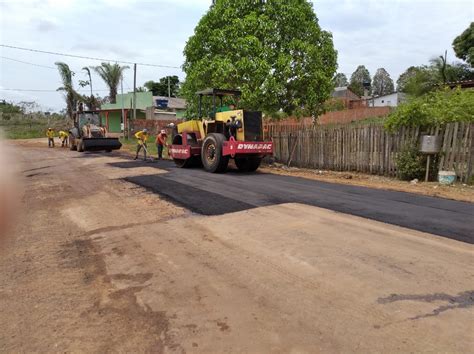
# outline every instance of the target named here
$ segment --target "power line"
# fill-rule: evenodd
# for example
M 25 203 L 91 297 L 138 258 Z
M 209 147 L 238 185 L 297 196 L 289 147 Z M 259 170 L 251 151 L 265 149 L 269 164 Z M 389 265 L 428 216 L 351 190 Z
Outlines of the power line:
M 46 68 L 56 70 L 56 69 L 57 68 L 44 65 L 32 63 L 31 62 L 27 62 L 16 59 L 3 56 L 0 56 L 0 58 L 9 60 L 17 62 L 34 66 Z
M 61 56 L 93 60 L 105 62 L 113 62 L 129 64 L 135 64 L 135 62 L 119 60 L 106 59 L 102 58 L 90 57 L 63 53 L 47 51 L 29 48 L 19 47 L 4 44 L 0 44 L 1 47 L 27 51 L 40 53 Z M 140 63 L 136 63 L 137 65 L 154 67 L 171 68 L 176 69 L 180 69 L 180 67 L 174 66 L 162 65 L 156 64 Z

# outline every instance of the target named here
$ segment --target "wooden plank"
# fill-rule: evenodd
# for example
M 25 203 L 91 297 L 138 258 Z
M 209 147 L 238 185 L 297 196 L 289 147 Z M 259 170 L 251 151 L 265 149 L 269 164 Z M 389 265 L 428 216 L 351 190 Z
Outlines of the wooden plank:
M 474 128 L 474 124 L 470 124 L 469 129 L 469 136 L 470 134 L 469 140 L 469 144 L 468 149 L 469 153 L 468 160 L 466 175 L 465 179 L 465 183 L 471 183 L 472 179 L 474 175 Z
M 447 168 L 454 170 L 455 172 L 455 163 L 454 165 L 455 159 L 455 155 L 457 150 L 458 138 L 458 133 L 459 123 L 455 121 L 454 125 L 452 143 L 450 151 L 449 162 L 449 167 Z

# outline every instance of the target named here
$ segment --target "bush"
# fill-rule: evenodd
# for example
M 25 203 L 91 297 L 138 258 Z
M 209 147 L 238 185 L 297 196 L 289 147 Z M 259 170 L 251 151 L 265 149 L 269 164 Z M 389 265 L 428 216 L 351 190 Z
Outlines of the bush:
M 423 159 L 424 156 L 420 153 L 418 151 L 415 146 L 407 146 L 400 152 L 396 158 L 397 174 L 400 179 L 405 180 L 411 180 L 416 178 L 421 179 L 424 175 L 426 170 Z
M 407 103 L 401 105 L 393 112 L 389 116 L 385 124 L 386 129 L 393 131 L 403 126 L 420 126 L 424 128 L 435 126 L 442 126 L 451 122 L 474 122 L 474 90 L 468 89 L 463 90 L 459 89 L 452 90 L 449 88 L 432 92 L 418 98 L 413 99 Z
M 407 145 L 396 157 L 395 161 L 397 168 L 397 175 L 400 180 L 410 180 L 417 179 L 424 180 L 426 172 L 427 155 L 420 152 L 419 151 L 416 145 Z M 436 180 L 438 171 L 439 156 L 435 155 L 431 157 L 430 165 L 429 180 Z

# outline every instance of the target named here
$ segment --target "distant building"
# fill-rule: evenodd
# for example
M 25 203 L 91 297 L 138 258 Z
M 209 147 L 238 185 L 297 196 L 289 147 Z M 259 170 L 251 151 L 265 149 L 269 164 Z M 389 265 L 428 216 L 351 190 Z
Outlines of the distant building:
M 344 86 L 342 87 L 336 87 L 331 94 L 331 101 L 341 101 L 343 104 L 345 109 L 349 109 L 358 108 L 364 105 L 365 102 L 360 99 L 362 98 L 352 91 L 349 87 Z
M 122 103 L 123 105 L 125 117 L 132 118 L 133 112 L 133 91 L 122 95 L 117 93 L 116 99 L 116 103 L 103 104 L 101 107 L 100 114 L 102 120 L 105 124 L 108 131 L 112 133 L 120 133 L 122 130 L 127 128 L 127 118 L 123 123 L 122 116 Z M 153 99 L 152 92 L 136 92 L 136 119 L 146 119 L 146 109 L 153 105 Z
M 153 96 L 153 106 L 147 107 L 146 114 L 146 119 L 163 120 L 168 120 L 179 119 L 183 118 L 186 107 L 186 100 L 182 98 L 169 97 L 163 96 Z
M 406 100 L 406 94 L 405 94 L 401 92 L 395 92 L 390 94 L 389 94 L 371 98 L 367 100 L 368 104 L 367 103 L 368 107 L 382 107 L 387 106 L 392 107 L 396 107 L 401 103 L 405 102 Z

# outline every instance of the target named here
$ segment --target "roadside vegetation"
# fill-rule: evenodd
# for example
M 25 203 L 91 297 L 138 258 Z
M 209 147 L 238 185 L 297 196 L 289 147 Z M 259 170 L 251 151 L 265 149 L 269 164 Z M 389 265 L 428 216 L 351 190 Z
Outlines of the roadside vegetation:
M 72 123 L 66 119 L 65 115 L 54 113 L 50 114 L 46 114 L 40 111 L 28 113 L 26 111 L 27 108 L 25 104 L 21 105 L 5 102 L 0 102 L 0 130 L 3 136 L 8 139 L 24 139 L 45 137 L 46 130 L 50 127 L 56 130 L 67 129 Z M 28 105 L 32 106 L 34 104 L 29 101 Z
M 419 126 L 425 128 L 435 126 L 442 126 L 447 123 L 456 122 L 474 122 L 474 90 L 470 89 L 452 89 L 446 88 L 444 89 L 431 92 L 419 97 L 413 98 L 408 102 L 399 106 L 395 111 L 391 113 L 385 123 L 385 127 L 390 130 L 394 130 L 403 126 Z

